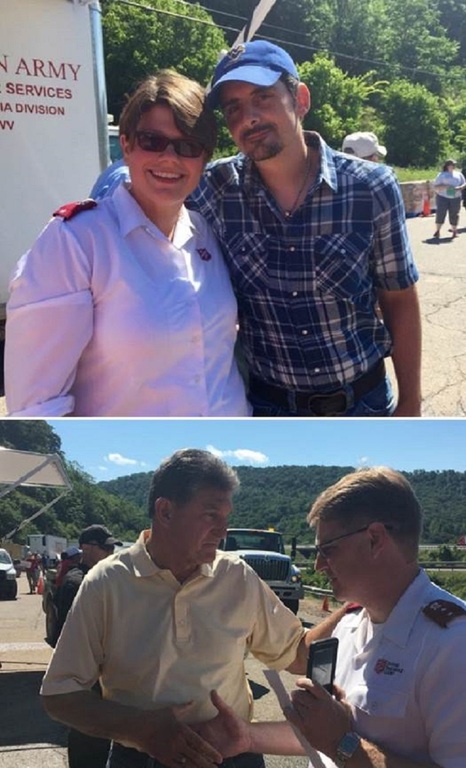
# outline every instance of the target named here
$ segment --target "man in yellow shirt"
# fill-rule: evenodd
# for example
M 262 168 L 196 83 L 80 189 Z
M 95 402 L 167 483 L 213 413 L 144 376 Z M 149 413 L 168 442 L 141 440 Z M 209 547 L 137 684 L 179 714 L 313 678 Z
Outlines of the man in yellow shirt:
M 235 554 L 217 551 L 232 510 L 232 497 L 239 484 L 235 471 L 206 450 L 184 449 L 167 458 L 154 473 L 149 499 L 150 530 L 142 532 L 134 546 L 97 564 L 83 582 L 46 673 L 41 691 L 48 715 L 86 733 L 113 739 L 109 768 L 189 767 L 210 768 L 223 757 L 189 726 L 211 719 L 216 713 L 209 694 L 214 688 L 241 719 L 252 719 L 252 700 L 243 661 L 247 650 L 270 667 L 304 673 L 310 641 L 330 631 L 326 623 L 307 631 L 249 566 Z M 234 758 L 236 768 L 262 768 L 262 755 L 242 754 Z M 102 701 L 90 689 L 98 679 L 102 688 Z M 336 623 L 333 614 L 328 623 Z

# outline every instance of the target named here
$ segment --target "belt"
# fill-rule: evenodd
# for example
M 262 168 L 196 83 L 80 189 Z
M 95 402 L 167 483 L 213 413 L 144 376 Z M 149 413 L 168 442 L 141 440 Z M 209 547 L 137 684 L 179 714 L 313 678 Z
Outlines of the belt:
M 167 768 L 157 760 L 144 753 L 139 752 L 132 748 L 126 747 L 114 741 L 111 748 L 109 763 L 110 768 L 134 768 Z M 264 760 L 262 755 L 249 753 L 243 753 L 231 758 L 227 758 L 220 764 L 219 768 L 265 768 Z
M 345 385 L 338 389 L 326 392 L 322 391 L 313 391 L 309 392 L 298 390 L 288 390 L 262 381 L 251 375 L 249 379 L 249 394 L 268 401 L 274 405 L 290 411 L 290 394 L 293 395 L 296 410 L 309 411 L 318 416 L 332 416 L 344 414 L 348 407 L 348 390 L 352 391 L 353 398 L 352 402 L 356 403 L 385 379 L 385 365 L 383 357 L 374 367 L 350 384 Z

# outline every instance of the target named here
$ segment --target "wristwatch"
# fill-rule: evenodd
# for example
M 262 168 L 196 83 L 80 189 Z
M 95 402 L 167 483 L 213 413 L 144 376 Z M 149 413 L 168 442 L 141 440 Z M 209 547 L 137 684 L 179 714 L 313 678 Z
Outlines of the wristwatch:
M 354 754 L 359 746 L 361 738 L 356 732 L 348 732 L 342 738 L 337 748 L 335 763 L 339 768 L 346 768 L 347 762 Z

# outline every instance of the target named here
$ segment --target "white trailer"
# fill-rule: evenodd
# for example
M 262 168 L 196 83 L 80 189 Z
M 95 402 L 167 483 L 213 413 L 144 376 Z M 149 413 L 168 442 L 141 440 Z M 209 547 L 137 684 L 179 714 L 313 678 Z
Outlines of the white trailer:
M 32 553 L 37 553 L 42 556 L 45 554 L 49 561 L 53 561 L 55 564 L 60 560 L 60 556 L 67 546 L 67 540 L 66 538 L 49 534 L 32 534 L 27 536 L 28 545 Z
M 91 0 L 0 0 L 0 150 L 3 192 L 0 210 L 0 326 L 3 333 L 9 278 L 16 262 L 32 243 L 56 209 L 64 203 L 86 198 L 97 176 L 109 163 L 107 128 L 107 114 L 100 4 Z
M 31 515 L 23 520 L 11 530 L 7 532 L 0 531 L 0 544 L 7 542 L 30 522 L 38 517 L 53 506 L 60 499 L 73 488 L 60 456 L 56 454 L 43 454 L 0 447 L 0 499 L 20 486 L 37 487 L 45 487 L 54 489 L 60 493 Z

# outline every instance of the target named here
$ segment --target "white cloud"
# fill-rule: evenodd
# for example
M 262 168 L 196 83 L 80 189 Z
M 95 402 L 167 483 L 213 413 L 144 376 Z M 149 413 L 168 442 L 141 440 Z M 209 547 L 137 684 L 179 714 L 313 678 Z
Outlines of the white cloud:
M 110 453 L 105 457 L 105 461 L 107 461 L 118 466 L 136 466 L 140 463 L 137 460 L 125 457 L 118 453 Z
M 206 449 L 219 458 L 226 460 L 229 459 L 241 464 L 261 465 L 265 465 L 269 463 L 269 457 L 263 453 L 258 451 L 254 451 L 250 449 L 239 449 L 222 451 L 209 444 Z
M 365 456 L 363 456 L 358 459 L 357 466 L 361 468 L 366 467 L 368 467 L 369 463 L 369 457 Z

